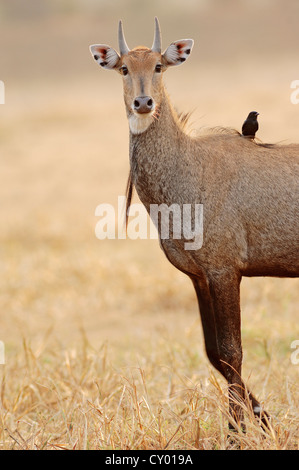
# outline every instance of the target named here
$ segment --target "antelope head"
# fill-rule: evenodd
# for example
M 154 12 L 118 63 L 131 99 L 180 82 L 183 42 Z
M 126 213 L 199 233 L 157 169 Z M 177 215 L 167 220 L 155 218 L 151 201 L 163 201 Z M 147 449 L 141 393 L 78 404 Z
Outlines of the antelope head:
M 151 49 L 143 46 L 140 46 L 130 50 L 126 42 L 121 21 L 119 23 L 118 37 L 119 45 L 119 53 L 110 46 L 103 44 L 91 45 L 90 48 L 91 53 L 98 64 L 104 69 L 115 70 L 123 76 L 124 98 L 128 120 L 131 132 L 135 134 L 139 134 L 147 130 L 155 118 L 158 119 L 159 113 L 159 109 L 163 95 L 162 73 L 172 66 L 180 65 L 188 58 L 193 46 L 193 39 L 184 39 L 173 42 L 168 47 L 162 54 L 161 49 L 161 35 L 159 23 L 157 18 L 155 18 L 155 32 L 153 44 Z

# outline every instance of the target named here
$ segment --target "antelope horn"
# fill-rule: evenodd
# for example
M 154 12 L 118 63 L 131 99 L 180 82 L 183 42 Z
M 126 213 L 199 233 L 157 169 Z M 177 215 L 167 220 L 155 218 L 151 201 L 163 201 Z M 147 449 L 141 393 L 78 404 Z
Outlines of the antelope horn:
M 121 56 L 125 54 L 129 53 L 130 50 L 126 42 L 123 31 L 122 22 L 120 19 L 119 23 L 118 36 L 119 44 L 119 48 L 120 54 Z
M 155 32 L 154 41 L 152 47 L 152 51 L 155 52 L 161 53 L 161 34 L 159 22 L 157 17 L 155 17 Z

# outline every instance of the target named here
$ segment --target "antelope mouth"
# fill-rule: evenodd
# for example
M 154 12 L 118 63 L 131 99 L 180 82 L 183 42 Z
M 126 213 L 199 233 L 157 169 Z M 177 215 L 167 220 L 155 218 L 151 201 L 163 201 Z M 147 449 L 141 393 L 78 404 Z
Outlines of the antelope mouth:
M 152 106 L 150 102 L 148 106 L 151 105 L 151 109 L 146 110 L 144 109 L 135 109 L 135 102 L 133 103 L 132 112 L 129 117 L 129 123 L 130 129 L 133 134 L 140 134 L 146 131 L 151 124 L 155 121 L 158 121 L 160 114 L 159 106 L 154 103 L 151 98 Z

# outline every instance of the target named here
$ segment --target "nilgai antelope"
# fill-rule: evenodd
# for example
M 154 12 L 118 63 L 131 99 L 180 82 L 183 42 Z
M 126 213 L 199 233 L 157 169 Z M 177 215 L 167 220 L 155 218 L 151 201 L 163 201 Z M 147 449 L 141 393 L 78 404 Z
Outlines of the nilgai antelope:
M 262 423 L 267 423 L 269 417 L 257 400 L 246 387 L 241 377 L 242 354 L 240 308 L 240 282 L 243 276 L 299 277 L 299 144 L 285 145 L 264 145 L 249 139 L 244 139 L 239 132 L 228 130 L 193 137 L 187 134 L 184 128 L 185 120 L 177 114 L 171 104 L 162 80 L 163 73 L 170 67 L 182 64 L 189 57 L 194 40 L 186 39 L 175 41 L 162 53 L 159 22 L 156 17 L 154 42 L 151 49 L 142 46 L 130 50 L 124 38 L 122 22 L 119 23 L 119 53 L 109 46 L 104 44 L 90 46 L 91 54 L 102 68 L 116 71 L 122 74 L 125 104 L 130 130 L 130 173 L 128 187 L 128 206 L 135 186 L 140 199 L 149 213 L 151 205 L 203 205 L 203 243 L 201 248 L 196 250 L 186 250 L 183 238 L 176 238 L 171 231 L 168 239 L 160 237 L 161 247 L 169 261 L 191 279 L 197 295 L 205 342 L 206 353 L 213 366 L 224 376 L 228 383 L 230 419 L 232 427 L 238 428 L 237 422 L 243 427 L 244 420 L 243 405 L 245 401 Z

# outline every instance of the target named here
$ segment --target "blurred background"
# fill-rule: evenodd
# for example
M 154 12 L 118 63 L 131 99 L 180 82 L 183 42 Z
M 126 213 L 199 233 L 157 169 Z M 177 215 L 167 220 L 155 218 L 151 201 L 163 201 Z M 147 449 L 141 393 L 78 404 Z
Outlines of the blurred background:
M 95 345 L 108 341 L 119 354 L 135 341 L 141 348 L 156 333 L 180 337 L 183 331 L 195 331 L 199 338 L 201 334 L 195 295 L 188 279 L 169 265 L 155 240 L 97 240 L 94 232 L 96 224 L 95 209 L 100 203 L 110 203 L 117 207 L 117 197 L 124 194 L 128 170 L 128 129 L 123 102 L 121 78 L 113 72 L 101 70 L 91 57 L 88 46 L 95 43 L 106 43 L 117 48 L 117 29 L 119 18 L 123 20 L 126 38 L 130 47 L 152 44 L 155 14 L 160 19 L 164 49 L 174 40 L 191 37 L 196 42 L 188 63 L 166 72 L 165 82 L 173 103 L 181 111 L 193 111 L 192 124 L 194 128 L 209 126 L 231 126 L 239 130 L 249 111 L 256 110 L 260 113 L 258 137 L 267 142 L 298 142 L 299 106 L 291 103 L 291 81 L 299 79 L 298 60 L 298 26 L 299 4 L 297 0 L 170 0 L 158 1 L 116 0 L 2 0 L 0 4 L 1 57 L 0 62 L 0 79 L 5 83 L 5 104 L 0 106 L 0 198 L 1 202 L 0 273 L 1 340 L 5 342 L 7 354 L 17 348 L 24 336 L 36 345 L 44 344 L 47 337 L 66 345 L 76 343 L 83 330 Z M 271 334 L 287 351 L 291 340 L 296 339 L 294 317 L 298 309 L 298 282 L 294 280 L 251 279 L 242 283 L 245 343 L 265 335 L 265 324 L 271 319 Z

